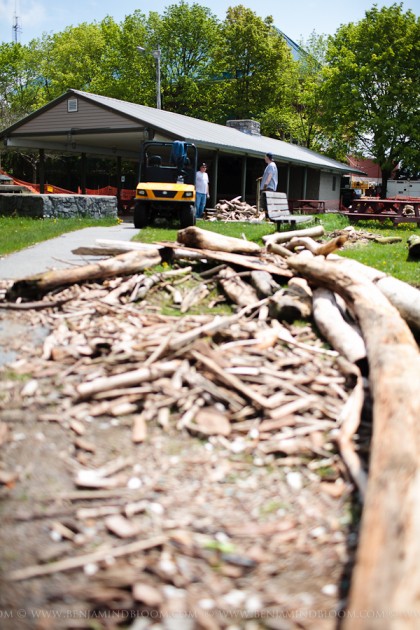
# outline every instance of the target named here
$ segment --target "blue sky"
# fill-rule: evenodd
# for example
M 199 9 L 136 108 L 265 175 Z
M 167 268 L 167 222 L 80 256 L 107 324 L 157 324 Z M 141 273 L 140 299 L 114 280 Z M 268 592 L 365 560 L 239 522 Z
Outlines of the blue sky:
M 118 22 L 122 21 L 124 17 L 139 9 L 147 15 L 151 10 L 162 13 L 167 6 L 177 4 L 177 0 L 123 0 L 119 2 L 108 0 L 0 0 L 0 42 L 14 42 L 13 27 L 15 14 L 19 17 L 20 32 L 17 40 L 23 44 L 28 43 L 31 39 L 41 37 L 44 32 L 51 33 L 62 31 L 69 26 L 76 26 L 78 23 L 100 21 L 108 15 Z M 272 14 L 276 26 L 297 42 L 307 40 L 313 30 L 318 34 L 334 34 L 341 24 L 358 21 L 364 17 L 365 12 L 375 4 L 374 0 L 211 0 L 197 3 L 211 8 L 212 12 L 220 19 L 224 18 L 228 7 L 241 4 L 251 9 L 262 18 Z M 416 15 L 420 16 L 420 0 L 403 0 L 404 10 L 411 9 Z M 392 5 L 396 0 L 376 0 L 379 7 Z

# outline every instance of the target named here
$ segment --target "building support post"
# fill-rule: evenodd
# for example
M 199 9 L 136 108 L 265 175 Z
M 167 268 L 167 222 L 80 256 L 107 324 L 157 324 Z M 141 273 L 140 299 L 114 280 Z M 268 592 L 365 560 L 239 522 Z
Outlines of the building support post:
M 215 153 L 215 157 L 212 170 L 212 180 L 210 183 L 210 199 L 212 208 L 214 208 L 217 202 L 218 190 L 218 181 L 219 159 L 219 153 L 217 150 Z
M 246 186 L 247 176 L 246 178 L 247 172 L 247 156 L 242 157 L 241 172 L 241 191 L 242 201 L 246 201 L 245 196 L 246 198 Z
M 307 191 L 307 167 L 305 167 L 304 170 L 303 187 L 302 198 L 305 199 L 306 199 Z
M 122 177 L 122 163 L 121 156 L 117 156 L 117 207 L 119 212 L 121 210 L 120 205 L 121 194 L 122 184 L 121 175 Z
M 40 194 L 44 194 L 45 192 L 45 150 L 43 149 L 39 149 L 39 163 L 38 170 L 39 178 Z
M 81 194 L 86 195 L 86 153 L 82 151 L 81 156 Z

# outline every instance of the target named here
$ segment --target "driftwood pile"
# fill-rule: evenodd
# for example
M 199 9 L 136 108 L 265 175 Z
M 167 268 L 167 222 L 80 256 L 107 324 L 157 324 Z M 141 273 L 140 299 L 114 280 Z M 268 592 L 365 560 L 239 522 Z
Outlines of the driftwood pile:
M 352 623 L 360 611 L 418 611 L 420 575 L 417 560 L 420 550 L 419 525 L 420 433 L 420 353 L 414 335 L 420 332 L 420 291 L 383 273 L 332 253 L 348 240 L 345 234 L 320 244 L 322 225 L 304 230 L 266 236 L 265 247 L 191 227 L 179 232 L 177 243 L 163 243 L 126 252 L 127 244 L 102 243 L 91 250 L 109 258 L 77 269 L 52 272 L 12 283 L 5 295 L 4 307 L 48 309 L 42 316 L 63 322 L 45 341 L 42 360 L 61 373 L 63 363 L 68 363 L 62 411 L 77 439 L 80 467 L 75 470 L 74 483 L 80 489 L 101 492 L 127 486 L 127 475 L 120 472 L 133 464 L 123 459 L 98 469 L 83 469 L 84 455 L 96 447 L 83 439 L 85 420 L 105 416 L 130 418 L 132 442 L 145 442 L 151 423 L 219 442 L 232 452 L 252 452 L 263 458 L 281 455 L 290 465 L 313 455 L 328 461 L 335 444 L 364 501 L 361 536 L 349 603 L 350 617 L 344 628 L 368 627 Z M 167 291 L 179 312 L 187 313 L 210 295 L 218 286 L 227 300 L 237 305 L 237 312 L 229 316 L 187 315 L 183 318 L 165 317 L 153 310 L 152 294 L 157 289 Z M 373 401 L 373 439 L 368 474 L 353 440 L 361 419 L 367 377 Z M 104 557 L 99 553 L 17 570 L 10 576 L 13 581 L 79 567 Z M 135 504 L 95 515 L 106 518 L 108 528 L 123 538 L 133 535 L 129 516 L 144 508 Z M 170 533 L 105 552 L 114 557 L 162 545 Z M 161 273 L 142 273 L 162 260 L 183 261 L 179 268 Z M 416 628 L 415 619 L 404 619 L 404 625 L 393 626 L 394 617 L 381 618 L 381 628 Z M 311 327 L 312 320 L 332 349 L 326 349 Z M 296 318 L 309 320 L 304 328 L 291 327 Z M 182 288 L 190 277 L 196 278 L 193 288 Z M 189 261 L 202 262 L 199 275 Z M 35 297 L 43 298 L 29 304 L 22 300 Z
M 240 196 L 230 200 L 221 200 L 216 204 L 214 209 L 206 209 L 206 218 L 211 220 L 226 221 L 257 221 L 264 220 L 265 216 L 264 212 L 259 211 L 255 205 L 251 205 L 242 201 Z

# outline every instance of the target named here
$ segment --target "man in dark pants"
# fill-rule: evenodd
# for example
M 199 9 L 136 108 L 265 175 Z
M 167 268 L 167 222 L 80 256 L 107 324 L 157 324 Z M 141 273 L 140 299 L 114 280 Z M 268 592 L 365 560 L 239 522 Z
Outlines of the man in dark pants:
M 278 184 L 278 172 L 277 167 L 274 161 L 271 153 L 267 153 L 265 156 L 266 169 L 265 167 L 264 173 L 261 180 L 261 202 L 262 207 L 266 209 L 265 197 L 264 192 L 269 191 L 276 191 Z

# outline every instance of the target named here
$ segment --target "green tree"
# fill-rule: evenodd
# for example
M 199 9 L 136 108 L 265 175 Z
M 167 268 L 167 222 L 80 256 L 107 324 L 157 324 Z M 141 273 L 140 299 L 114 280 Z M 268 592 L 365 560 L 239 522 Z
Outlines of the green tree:
M 411 11 L 403 12 L 402 3 L 379 9 L 375 5 L 360 22 L 343 25 L 329 42 L 323 92 L 323 125 L 336 135 L 338 143 L 345 144 L 348 150 L 373 158 L 380 165 L 383 175 L 382 190 L 385 195 L 387 181 L 394 167 L 400 162 L 412 167 L 420 162 L 420 111 L 419 100 L 420 70 L 420 21 Z
M 271 105 L 264 114 L 262 120 L 262 127 L 265 134 L 284 140 L 291 141 L 316 151 L 325 150 L 326 138 L 320 125 L 319 114 L 321 106 L 322 69 L 325 63 L 325 57 L 327 42 L 326 37 L 313 32 L 308 40 L 299 44 L 301 51 L 299 59 L 291 61 L 283 71 L 283 88 L 282 92 L 283 102 L 279 105 L 278 101 Z
M 39 80 L 39 56 L 33 53 L 29 47 L 13 43 L 5 43 L 0 45 L 0 128 L 9 126 L 35 109 L 42 86 Z
M 44 46 L 46 55 L 40 69 L 40 73 L 44 81 L 48 98 L 55 98 L 71 88 L 89 91 L 95 78 L 101 67 L 101 59 L 105 44 L 104 37 L 100 25 L 96 23 L 90 24 L 83 23 L 75 27 L 68 27 L 64 31 L 55 34 L 45 40 Z
M 183 0 L 177 4 L 170 5 L 161 16 L 155 12 L 150 12 L 148 22 L 148 39 L 147 48 L 151 50 L 160 47 L 163 102 L 164 109 L 184 114 L 197 116 L 206 114 L 214 101 L 214 89 L 209 80 L 213 71 L 214 54 L 220 38 L 220 26 L 218 20 L 209 9 L 196 3 L 189 5 Z M 153 65 L 153 59 L 149 59 L 149 67 Z
M 0 45 L 0 128 L 7 128 L 35 110 L 42 99 L 42 81 L 40 80 L 39 69 L 42 57 L 37 50 L 30 46 L 24 46 L 18 43 L 5 43 Z M 1 157 L 2 167 L 11 173 L 21 171 L 21 165 L 30 167 L 30 178 L 33 179 L 37 161 L 36 153 L 22 150 L 18 152 L 12 151 L 5 151 Z
M 282 104 L 285 81 L 285 71 L 293 58 L 284 40 L 274 27 L 272 17 L 261 19 L 251 10 L 239 5 L 228 9 L 222 28 L 222 39 L 216 57 L 216 68 L 218 72 L 222 71 L 225 77 L 224 92 L 225 117 L 240 118 L 258 118 L 274 103 Z
M 322 108 L 322 98 L 321 94 L 322 82 L 322 70 L 325 65 L 325 58 L 327 47 L 327 37 L 313 32 L 308 40 L 301 45 L 303 53 L 295 65 L 293 88 L 293 109 L 295 113 L 295 132 L 302 146 L 318 151 L 325 150 L 326 138 L 320 124 L 320 112 Z
M 92 82 L 90 91 L 116 98 L 132 102 L 152 105 L 155 101 L 153 96 L 155 92 L 155 76 L 150 71 L 150 66 L 147 59 L 137 51 L 137 46 L 145 46 L 147 40 L 146 15 L 137 9 L 133 14 L 129 15 L 118 25 L 110 16 L 106 18 L 100 23 L 104 45 L 101 56 L 100 67 Z

